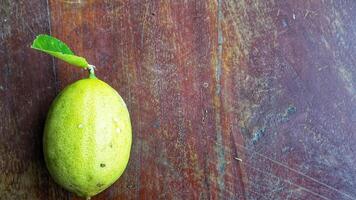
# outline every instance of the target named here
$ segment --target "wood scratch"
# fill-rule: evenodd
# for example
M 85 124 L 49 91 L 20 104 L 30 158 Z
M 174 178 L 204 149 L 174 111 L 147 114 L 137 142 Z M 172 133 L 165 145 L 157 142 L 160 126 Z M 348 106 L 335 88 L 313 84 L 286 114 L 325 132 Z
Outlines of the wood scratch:
M 317 11 L 319 10 L 316 10 L 314 11 L 306 9 L 304 16 L 304 19 L 308 17 L 308 16 L 312 17 L 314 14 L 314 16 L 318 15 Z
M 263 197 L 265 199 L 271 199 L 269 198 L 263 194 L 257 192 L 252 190 L 249 190 L 247 191 L 258 195 L 260 196 L 258 197 Z M 257 198 L 259 199 L 261 198 Z
M 290 167 L 285 164 L 271 158 L 269 158 L 269 157 L 252 150 L 253 155 L 254 154 L 264 158 L 278 165 L 294 172 L 301 176 L 306 178 L 328 188 L 329 189 L 334 191 L 338 193 L 343 195 L 344 196 L 350 198 L 348 199 L 356 200 L 356 198 L 350 195 L 335 188 L 320 181 L 314 178 L 299 171 Z M 244 147 L 243 145 L 237 144 L 237 146 L 239 146 L 244 149 L 248 151 L 251 151 L 251 149 Z
M 242 162 L 242 159 L 237 157 L 234 157 L 234 159 L 239 161 Z
M 290 167 L 285 164 L 271 158 L 255 151 L 240 144 L 236 144 L 236 146 L 238 146 L 242 148 L 247 152 L 251 152 L 252 154 L 257 155 L 267 160 L 271 161 L 271 162 L 284 168 L 294 172 L 299 175 L 307 179 L 325 187 L 346 197 L 349 199 L 354 200 L 356 200 L 356 198 L 350 195 L 331 186 L 303 173 L 297 170 Z M 228 153 L 232 153 L 232 150 L 224 148 L 226 149 L 224 151 Z M 224 145 L 216 143 L 215 141 L 216 145 Z M 246 161 L 241 164 L 246 164 L 247 162 Z M 277 177 L 279 176 L 273 175 Z M 234 159 L 236 159 L 235 156 Z
M 304 16 L 304 18 L 306 18 L 310 12 L 309 10 L 306 10 L 306 12 Z
M 82 4 L 82 0 L 79 0 L 75 1 L 63 1 L 64 3 L 71 4 Z
M 261 170 L 246 163 L 243 163 L 244 165 L 253 169 L 263 174 L 267 174 L 273 177 L 280 179 L 285 182 L 291 185 L 297 186 L 298 187 L 303 190 L 312 194 L 326 200 L 332 200 L 320 194 L 313 191 L 298 184 L 291 182 L 291 181 L 281 177 L 279 177 L 271 173 L 264 171 Z
M 24 19 L 23 23 L 24 21 L 24 24 L 27 28 L 32 34 L 34 37 L 36 34 L 34 31 Z

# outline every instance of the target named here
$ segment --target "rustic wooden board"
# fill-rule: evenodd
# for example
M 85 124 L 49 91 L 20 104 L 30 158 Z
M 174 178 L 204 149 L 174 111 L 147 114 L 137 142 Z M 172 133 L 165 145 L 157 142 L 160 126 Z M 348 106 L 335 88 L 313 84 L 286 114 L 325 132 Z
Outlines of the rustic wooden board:
M 48 108 L 56 93 L 55 86 L 55 75 L 53 69 L 53 60 L 49 57 L 35 52 L 29 48 L 31 42 L 38 33 L 49 32 L 48 6 L 45 1 L 36 0 L 30 1 L 22 1 L 0 0 L 0 200 L 21 199 L 67 199 L 68 194 L 56 185 L 49 176 L 46 170 L 43 159 L 41 139 L 44 121 Z
M 19 1 L 0 0 L 0 134 L 0 199 L 79 199 L 56 186 L 45 169 L 41 152 L 41 135 L 44 118 L 50 103 L 56 94 L 67 85 L 85 76 L 86 72 L 73 68 L 62 62 L 29 50 L 28 47 L 35 34 L 43 32 L 50 33 L 66 42 L 80 55 L 87 57 L 90 63 L 97 66 L 97 76 L 118 90 L 127 103 L 132 118 L 134 139 L 130 162 L 124 174 L 113 186 L 93 199 L 268 199 L 349 200 L 356 199 L 356 157 L 353 152 L 356 147 L 355 123 L 356 45 L 356 2 L 352 1 L 293 0 L 257 1 L 238 0 L 194 1 L 137 1 L 79 0 Z

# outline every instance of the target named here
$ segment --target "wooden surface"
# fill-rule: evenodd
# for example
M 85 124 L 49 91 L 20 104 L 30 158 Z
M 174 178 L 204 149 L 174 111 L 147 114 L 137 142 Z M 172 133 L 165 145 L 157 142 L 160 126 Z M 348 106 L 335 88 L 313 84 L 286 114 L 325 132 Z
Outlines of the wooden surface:
M 123 176 L 112 186 L 92 200 L 147 199 L 193 199 L 290 200 L 299 199 L 318 200 L 356 200 L 356 194 L 356 98 L 356 2 L 351 0 L 276 0 L 272 1 L 258 0 L 175 1 L 101 0 L 34 0 L 28 1 L 0 0 L 0 199 L 74 200 L 78 198 L 57 186 L 46 172 L 42 154 L 41 141 L 44 120 L 49 106 L 56 94 L 67 85 L 85 76 L 85 72 L 29 49 L 29 45 L 38 33 L 52 34 L 69 44 L 79 55 L 83 55 L 98 68 L 97 76 L 118 90 L 127 103 L 132 118 L 133 132 L 133 145 L 129 165 Z

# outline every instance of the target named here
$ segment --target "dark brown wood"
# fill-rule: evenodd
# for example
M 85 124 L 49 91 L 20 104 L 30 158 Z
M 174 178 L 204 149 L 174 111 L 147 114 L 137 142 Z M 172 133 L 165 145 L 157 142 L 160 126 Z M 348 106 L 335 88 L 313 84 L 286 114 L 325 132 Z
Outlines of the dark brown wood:
M 1 199 L 79 199 L 53 183 L 44 166 L 41 150 L 41 138 L 43 123 L 49 104 L 57 93 L 67 85 L 87 75 L 87 73 L 28 49 L 29 45 L 35 34 L 49 32 L 66 42 L 80 55 L 84 56 L 97 67 L 97 76 L 117 89 L 127 103 L 131 115 L 134 135 L 131 158 L 127 169 L 122 177 L 111 187 L 93 199 L 238 199 L 245 200 L 266 199 L 351 200 L 356 199 L 356 157 L 354 153 L 356 146 L 355 124 L 356 120 L 355 94 L 356 60 L 356 2 L 311 0 L 240 1 L 141 1 L 135 0 L 113 1 L 98 0 L 42 1 L 37 0 L 29 2 L 0 0 L 0 118 L 0 167 L 1 171 L 0 188 Z
M 32 41 L 38 33 L 49 33 L 49 28 L 48 7 L 45 1 L 36 0 L 30 1 L 22 1 L 0 0 L 0 119 L 0 199 L 8 200 L 13 199 L 68 199 L 68 194 L 54 183 L 48 174 L 43 160 L 42 147 L 42 136 L 44 120 L 49 106 L 55 95 L 55 76 L 53 69 L 53 60 L 48 56 L 35 52 L 29 48 Z

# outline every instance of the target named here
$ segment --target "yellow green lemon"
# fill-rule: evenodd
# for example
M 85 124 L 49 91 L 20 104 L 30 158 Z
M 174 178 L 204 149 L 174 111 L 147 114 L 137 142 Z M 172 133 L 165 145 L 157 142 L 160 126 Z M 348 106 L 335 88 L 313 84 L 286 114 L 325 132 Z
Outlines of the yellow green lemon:
M 120 96 L 114 89 L 104 82 L 98 79 L 92 74 L 89 78 L 80 80 L 66 87 L 56 98 L 52 104 L 46 120 L 43 142 L 44 155 L 47 167 L 51 175 L 57 183 L 66 189 L 75 193 L 80 196 L 88 198 L 97 194 L 104 190 L 114 183 L 122 174 L 128 162 L 130 153 L 132 139 L 129 113 L 123 100 Z

